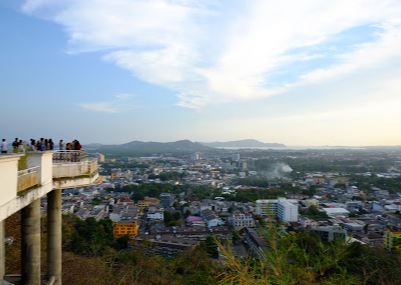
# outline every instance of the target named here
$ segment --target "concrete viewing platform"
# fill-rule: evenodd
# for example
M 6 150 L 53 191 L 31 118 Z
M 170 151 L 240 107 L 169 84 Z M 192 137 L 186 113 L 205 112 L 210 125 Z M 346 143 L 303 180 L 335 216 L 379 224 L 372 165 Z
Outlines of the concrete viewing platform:
M 45 151 L 43 152 L 30 152 L 23 154 L 6 154 L 0 155 L 0 285 L 5 275 L 4 220 L 17 212 L 21 211 L 22 222 L 21 231 L 22 236 L 21 249 L 22 268 L 21 272 L 22 284 L 41 285 L 40 258 L 40 235 L 41 231 L 40 218 L 40 199 L 46 195 L 48 199 L 47 227 L 48 237 L 48 271 L 47 276 L 48 284 L 61 285 L 61 229 L 62 225 L 61 204 L 62 189 L 81 187 L 95 184 L 100 181 L 96 159 L 90 159 L 84 151 Z

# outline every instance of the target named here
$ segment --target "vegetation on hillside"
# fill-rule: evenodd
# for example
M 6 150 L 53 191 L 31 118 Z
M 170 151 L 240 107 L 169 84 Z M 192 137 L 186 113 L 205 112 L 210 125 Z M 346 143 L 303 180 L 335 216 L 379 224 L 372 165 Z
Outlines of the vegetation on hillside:
M 274 227 L 265 227 L 267 245 L 264 251 L 265 257 L 258 260 L 250 258 L 237 258 L 227 247 L 219 245 L 211 235 L 201 245 L 169 259 L 158 256 L 146 256 L 146 246 L 128 247 L 127 240 L 114 240 L 111 234 L 111 225 L 109 221 L 97 221 L 90 219 L 83 221 L 70 216 L 65 216 L 63 222 L 63 278 L 66 285 L 107 285 L 111 284 L 130 285 L 168 285 L 194 284 L 205 285 L 249 285 L 259 284 L 271 285 L 275 284 L 324 285 L 392 285 L 401 284 L 401 256 L 378 248 L 373 248 L 357 243 L 348 244 L 338 240 L 332 243 L 323 243 L 318 236 L 307 231 L 291 232 L 285 235 L 277 234 Z M 18 243 L 7 246 L 7 255 L 13 256 L 14 260 L 8 260 L 7 273 L 18 273 Z M 15 235 L 16 241 L 19 240 L 17 228 L 11 222 L 17 221 L 11 219 L 7 224 L 7 235 Z M 45 251 L 42 261 L 45 265 Z M 42 240 L 46 240 L 45 233 Z
M 144 248 L 135 246 L 134 248 L 121 250 L 121 243 L 112 239 L 109 221 L 79 220 L 67 216 L 65 230 L 70 232 L 65 235 L 64 247 L 75 252 L 77 260 L 81 261 L 86 260 L 92 262 L 92 271 L 102 268 L 103 280 L 112 280 L 110 284 L 203 284 L 250 284 L 320 284 L 325 285 L 336 284 L 365 284 L 369 285 L 378 284 L 401 284 L 401 272 L 395 269 L 401 267 L 401 257 L 381 249 L 372 248 L 358 243 L 349 244 L 338 240 L 332 243 L 323 243 L 318 236 L 307 231 L 297 232 L 291 232 L 284 236 L 277 234 L 274 227 L 266 227 L 264 231 L 268 246 L 264 250 L 265 258 L 257 260 L 251 258 L 245 259 L 239 259 L 225 247 L 220 245 L 218 250 L 216 241 L 211 235 L 200 246 L 183 253 L 172 259 L 166 259 L 156 256 L 146 256 Z M 312 206 L 308 211 L 312 215 L 317 215 Z M 85 284 L 80 282 L 71 280 L 68 284 Z M 75 247 L 78 241 L 82 242 L 83 246 Z M 74 256 L 68 252 L 67 256 L 70 260 Z M 84 283 L 88 284 L 104 284 L 102 283 Z M 220 256 L 219 262 L 215 259 Z

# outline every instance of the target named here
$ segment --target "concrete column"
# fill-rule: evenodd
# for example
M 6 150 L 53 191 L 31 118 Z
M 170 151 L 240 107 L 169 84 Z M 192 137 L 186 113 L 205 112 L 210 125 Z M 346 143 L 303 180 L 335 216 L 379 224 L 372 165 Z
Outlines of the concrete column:
M 55 285 L 62 285 L 62 218 L 61 205 L 62 193 L 61 189 L 55 189 L 47 194 L 48 202 L 48 214 L 47 212 L 48 219 L 47 223 L 48 229 L 47 251 L 48 256 L 47 260 L 48 266 L 48 277 L 49 279 L 53 277 L 55 278 Z
M 5 233 L 5 229 L 4 227 L 5 221 L 0 221 L 0 279 L 1 281 L 4 277 L 5 273 L 5 239 L 4 241 Z
M 22 215 L 21 236 L 22 240 L 21 245 L 21 262 L 22 284 L 27 285 L 41 285 L 41 242 L 40 205 L 40 199 L 35 200 L 29 205 L 22 209 Z

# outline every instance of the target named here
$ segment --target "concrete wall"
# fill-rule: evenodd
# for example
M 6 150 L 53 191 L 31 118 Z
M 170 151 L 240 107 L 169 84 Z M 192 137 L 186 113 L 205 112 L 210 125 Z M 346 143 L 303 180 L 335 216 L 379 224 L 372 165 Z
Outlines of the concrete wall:
M 88 177 L 67 178 L 61 179 L 57 179 L 53 181 L 53 185 L 54 189 L 65 189 L 81 187 L 93 185 L 101 182 L 98 173 L 96 173 L 92 176 Z
M 51 151 L 48 151 L 44 152 L 29 152 L 28 154 L 27 163 L 27 167 L 29 168 L 39 166 L 40 168 L 39 174 L 40 178 L 40 184 L 43 185 L 51 182 L 53 178 L 53 152 Z
M 96 161 L 82 161 L 84 162 L 68 163 L 54 164 L 53 167 L 53 177 L 57 179 L 58 178 L 70 178 L 82 176 L 90 176 L 97 171 L 97 166 Z
M 18 168 L 18 161 L 21 155 L 0 155 L 0 206 L 8 202 L 13 199 L 17 196 L 17 190 Z
M 52 182 L 46 184 L 24 192 L 23 195 L 16 196 L 8 202 L 0 206 L 0 221 L 5 219 L 17 212 L 28 205 L 33 201 L 38 199 L 44 196 L 48 193 L 53 190 L 53 186 Z

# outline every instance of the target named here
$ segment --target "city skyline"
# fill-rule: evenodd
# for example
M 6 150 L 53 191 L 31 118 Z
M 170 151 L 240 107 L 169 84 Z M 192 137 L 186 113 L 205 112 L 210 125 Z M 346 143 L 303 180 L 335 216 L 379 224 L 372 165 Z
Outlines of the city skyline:
M 0 89 L 2 110 L 0 114 L 0 137 L 34 137 L 77 138 L 86 143 L 116 144 L 136 140 L 165 142 L 186 139 L 203 142 L 236 140 L 249 138 L 292 145 L 340 145 L 357 146 L 380 145 L 401 145 L 401 133 L 397 132 L 401 117 L 401 2 L 395 0 L 337 1 L 323 4 L 318 0 L 292 1 L 210 1 L 174 0 L 64 1 L 36 0 L 18 1 L 4 0 L 0 5 L 0 34 L 2 50 L 0 54 Z

